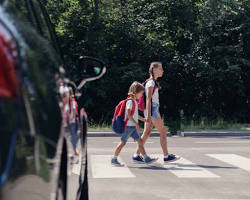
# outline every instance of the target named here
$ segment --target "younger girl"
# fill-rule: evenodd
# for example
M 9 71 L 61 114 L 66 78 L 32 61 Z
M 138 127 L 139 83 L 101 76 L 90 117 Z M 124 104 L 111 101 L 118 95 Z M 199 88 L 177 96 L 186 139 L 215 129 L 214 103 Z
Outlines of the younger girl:
M 122 166 L 124 165 L 120 163 L 117 158 L 120 153 L 122 149 L 126 144 L 127 141 L 129 137 L 132 137 L 136 142 L 137 140 L 138 148 L 138 152 L 142 154 L 142 162 L 144 162 L 147 164 L 151 163 L 156 161 L 158 159 L 153 159 L 148 156 L 147 155 L 144 148 L 142 140 L 139 134 L 140 130 L 139 124 L 138 123 L 138 119 L 142 121 L 146 120 L 142 117 L 138 115 L 138 105 L 136 101 L 136 99 L 140 98 L 143 94 L 145 89 L 144 86 L 137 82 L 132 82 L 134 83 L 130 86 L 128 94 L 132 99 L 127 101 L 126 106 L 125 117 L 125 121 L 127 118 L 129 119 L 125 130 L 121 137 L 121 141 L 115 150 L 114 155 L 111 161 L 111 164 L 117 166 Z M 135 109 L 133 116 L 131 114 L 133 103 L 132 101 L 134 101 Z

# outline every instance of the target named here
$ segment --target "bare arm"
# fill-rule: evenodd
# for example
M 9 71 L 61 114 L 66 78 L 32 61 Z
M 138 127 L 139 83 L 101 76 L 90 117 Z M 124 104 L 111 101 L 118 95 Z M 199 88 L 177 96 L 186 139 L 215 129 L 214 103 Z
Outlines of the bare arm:
M 147 117 L 146 115 L 147 122 L 150 118 L 151 120 L 151 102 L 153 91 L 153 87 L 149 87 L 147 90 L 146 105 L 147 113 Z
M 138 118 L 139 120 L 145 122 L 147 120 L 145 118 L 139 115 Z

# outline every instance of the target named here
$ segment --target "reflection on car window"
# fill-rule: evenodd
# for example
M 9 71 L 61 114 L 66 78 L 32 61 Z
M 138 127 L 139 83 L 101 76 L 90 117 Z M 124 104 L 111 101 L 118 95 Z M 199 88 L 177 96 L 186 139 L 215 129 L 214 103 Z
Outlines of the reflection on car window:
M 45 8 L 39 0 L 9 0 L 7 4 L 7 9 L 10 13 L 14 14 L 15 18 L 19 18 L 24 24 L 26 22 L 31 24 L 39 33 L 41 35 L 51 42 L 51 43 L 59 54 L 60 52 L 59 46 L 56 41 L 56 36 L 53 27 L 47 14 Z
M 28 4 L 27 0 L 11 0 L 7 1 L 6 9 L 8 12 L 13 14 L 15 18 L 20 20 L 24 23 L 31 23 L 34 27 L 35 23 L 34 18 L 30 9 L 29 2 Z
M 102 68 L 94 67 L 95 74 L 99 74 L 101 69 Z
M 49 40 L 57 51 L 59 53 L 61 53 L 59 47 L 57 43 L 56 37 L 53 26 L 52 25 L 49 18 L 46 10 L 44 6 L 40 0 L 36 1 L 34 1 L 30 0 L 31 4 L 31 5 L 33 8 L 33 12 L 35 16 L 37 19 L 37 25 L 39 25 L 40 32 L 42 35 L 44 37 Z
M 30 1 L 30 4 L 34 15 L 36 19 L 36 23 L 39 30 L 42 35 L 49 40 L 51 41 L 54 39 L 51 36 L 49 29 L 40 7 L 39 3 L 35 1 Z

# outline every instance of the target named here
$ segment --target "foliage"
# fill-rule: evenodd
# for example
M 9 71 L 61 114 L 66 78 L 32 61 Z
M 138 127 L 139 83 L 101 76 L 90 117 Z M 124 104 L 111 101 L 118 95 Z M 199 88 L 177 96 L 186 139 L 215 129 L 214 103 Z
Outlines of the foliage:
M 108 0 L 103 1 L 97 0 L 47 0 L 46 4 L 60 40 L 65 57 L 65 61 L 73 79 L 76 79 L 75 72 L 79 55 L 91 55 L 101 58 L 107 63 L 108 71 L 102 79 L 87 84 L 83 91 L 85 95 L 81 101 L 89 114 L 90 119 L 99 123 L 110 122 L 115 105 L 126 96 L 129 85 L 135 80 L 142 82 L 148 77 L 148 68 L 151 61 L 158 60 L 162 61 L 164 65 L 164 76 L 160 81 L 163 88 L 160 92 L 161 112 L 170 124 L 180 121 L 180 110 L 187 121 L 204 119 L 213 120 L 221 119 L 239 122 L 250 122 L 250 45 L 250 2 L 246 0 L 182 0 L 178 1 L 172 0 L 135 0 L 120 1 Z

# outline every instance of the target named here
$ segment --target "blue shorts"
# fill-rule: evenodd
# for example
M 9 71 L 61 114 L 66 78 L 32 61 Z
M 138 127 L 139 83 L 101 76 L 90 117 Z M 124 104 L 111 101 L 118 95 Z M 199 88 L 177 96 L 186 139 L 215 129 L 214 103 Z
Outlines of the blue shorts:
M 127 126 L 125 131 L 122 133 L 121 140 L 123 142 L 127 142 L 127 141 L 130 136 L 136 141 L 138 141 L 140 138 L 141 140 L 141 138 L 138 132 L 137 131 L 135 126 Z
M 150 117 L 155 118 L 161 118 L 159 111 L 159 109 L 160 105 L 156 103 L 152 102 L 152 107 L 151 114 L 152 116 Z M 144 113 L 145 118 L 147 115 L 147 111 L 145 108 Z

